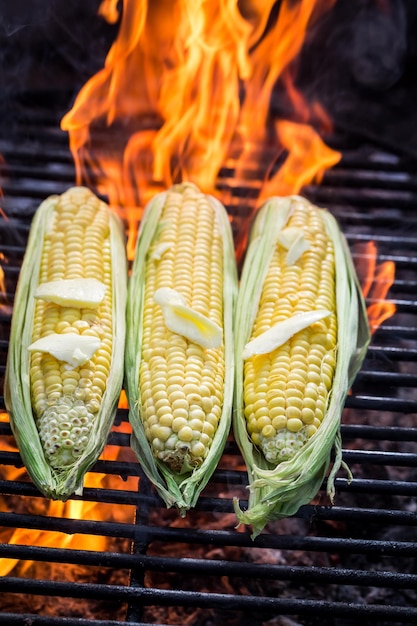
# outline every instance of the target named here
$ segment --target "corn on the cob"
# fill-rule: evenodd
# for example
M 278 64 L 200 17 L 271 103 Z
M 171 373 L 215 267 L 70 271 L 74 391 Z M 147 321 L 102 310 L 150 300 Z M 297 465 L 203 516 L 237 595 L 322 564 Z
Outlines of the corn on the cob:
M 340 420 L 346 395 L 364 357 L 369 340 L 369 334 L 365 308 L 348 247 L 334 219 L 327 211 L 317 208 L 301 197 L 294 196 L 287 198 L 272 198 L 261 209 L 255 221 L 243 269 L 235 323 L 236 369 L 234 423 L 234 433 L 247 465 L 250 491 L 248 511 L 241 511 L 236 501 L 235 508 L 239 520 L 252 526 L 255 537 L 269 521 L 292 514 L 315 496 L 328 469 L 333 445 L 336 451 L 335 463 L 328 480 L 328 493 L 333 499 L 335 474 L 341 465 Z
M 34 217 L 16 292 L 5 384 L 5 400 L 13 430 L 22 459 L 35 484 L 46 496 L 64 500 L 72 494 L 82 492 L 84 474 L 98 458 L 104 446 L 112 424 L 122 386 L 127 288 L 127 266 L 123 226 L 118 217 L 112 213 L 106 204 L 84 187 L 73 187 L 60 196 L 51 196 L 41 204 Z
M 200 192 L 193 184 L 184 183 L 156 196 L 147 206 L 141 225 L 129 288 L 127 321 L 126 384 L 133 432 L 132 445 L 145 471 L 168 506 L 175 504 L 182 513 L 194 506 L 200 493 L 212 474 L 222 453 L 230 427 L 233 390 L 233 351 L 232 324 L 237 285 L 236 268 L 230 224 L 224 207 L 215 199 Z

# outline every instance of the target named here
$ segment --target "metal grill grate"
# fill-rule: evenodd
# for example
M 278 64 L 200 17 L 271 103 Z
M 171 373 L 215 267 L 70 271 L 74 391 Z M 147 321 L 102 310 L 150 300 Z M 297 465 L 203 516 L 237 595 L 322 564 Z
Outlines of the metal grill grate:
M 0 421 L 0 557 L 20 561 L 0 582 L 0 624 L 66 625 L 165 624 L 277 626 L 287 624 L 334 626 L 372 620 L 374 624 L 413 623 L 417 620 L 416 524 L 417 464 L 417 286 L 416 225 L 417 178 L 412 165 L 397 155 L 361 142 L 360 137 L 335 136 L 335 148 L 343 148 L 343 161 L 326 175 L 320 187 L 310 186 L 303 191 L 314 202 L 329 207 L 340 222 L 356 259 L 364 254 L 360 244 L 374 239 L 378 249 L 378 262 L 389 260 L 396 263 L 396 280 L 388 295 L 398 310 L 375 334 L 367 358 L 345 407 L 342 432 L 345 459 L 355 475 L 350 485 L 342 474 L 337 480 L 337 505 L 330 507 L 323 490 L 316 502 L 302 508 L 294 518 L 274 523 L 253 543 L 245 529 L 236 530 L 231 497 L 245 498 L 246 476 L 239 453 L 231 438 L 220 465 L 195 510 L 181 521 L 175 512 L 164 510 L 130 452 L 126 410 L 120 409 L 105 452 L 92 471 L 105 477 L 99 486 L 85 488 L 84 495 L 70 502 L 97 503 L 101 518 L 87 508 L 81 520 L 74 505 L 60 514 L 53 512 L 24 474 L 14 475 L 21 464 L 7 421 Z M 14 128 L 1 136 L 3 208 L 9 219 L 0 221 L 0 249 L 7 293 L 2 302 L 0 345 L 0 376 L 3 383 L 13 296 L 32 216 L 40 201 L 51 193 L 61 193 L 74 182 L 74 170 L 65 135 L 58 130 L 61 111 L 34 99 L 18 104 Z M 227 193 L 229 210 L 236 230 L 252 206 L 253 189 L 260 183 L 234 180 L 232 161 L 222 171 L 219 184 Z M 11 540 L 14 529 L 49 533 L 64 538 L 60 548 L 37 544 L 34 533 Z M 88 542 L 96 537 L 105 539 L 104 548 L 91 549 Z M 121 450 L 116 460 L 108 452 L 116 446 Z

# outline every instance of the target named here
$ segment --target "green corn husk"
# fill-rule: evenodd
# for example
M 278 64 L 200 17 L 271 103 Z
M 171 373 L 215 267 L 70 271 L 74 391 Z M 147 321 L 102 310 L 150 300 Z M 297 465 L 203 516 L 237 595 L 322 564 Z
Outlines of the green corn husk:
M 237 293 L 237 273 L 231 228 L 225 207 L 213 197 L 206 196 L 214 210 L 223 235 L 224 280 L 223 285 L 223 333 L 225 364 L 224 397 L 221 416 L 208 455 L 200 466 L 183 473 L 177 474 L 153 455 L 150 445 L 146 437 L 141 415 L 141 395 L 139 387 L 139 369 L 141 360 L 142 328 L 145 288 L 145 262 L 150 248 L 159 233 L 159 229 L 169 227 L 160 220 L 165 201 L 170 193 L 183 193 L 186 188 L 192 187 L 197 194 L 203 195 L 191 182 L 172 186 L 167 192 L 157 194 L 146 206 L 139 231 L 134 262 L 128 290 L 126 355 L 125 364 L 125 384 L 129 405 L 129 418 L 132 428 L 131 444 L 145 473 L 168 508 L 175 506 L 183 517 L 190 508 L 195 506 L 201 492 L 208 482 L 222 455 L 231 426 L 234 372 L 233 328 L 234 309 Z
M 30 355 L 27 347 L 31 344 L 35 304 L 34 294 L 39 282 L 40 267 L 44 237 L 52 221 L 57 204 L 62 196 L 53 195 L 46 199 L 38 208 L 32 222 L 15 296 L 4 388 L 6 408 L 9 414 L 11 427 L 23 462 L 33 482 L 46 497 L 65 501 L 73 494 L 82 495 L 85 474 L 98 459 L 106 443 L 109 432 L 113 423 L 123 383 L 125 327 L 125 313 L 127 294 L 127 270 L 126 241 L 123 224 L 119 218 L 109 210 L 112 257 L 112 303 L 113 347 L 110 372 L 100 408 L 84 452 L 78 459 L 64 468 L 54 469 L 46 460 L 33 413 L 29 383 L 30 377 Z M 77 193 L 78 187 L 67 190 L 66 194 Z
M 235 370 L 236 374 L 233 425 L 234 434 L 247 466 L 249 485 L 248 510 L 242 511 L 236 498 L 233 506 L 239 521 L 252 527 L 254 538 L 260 533 L 268 522 L 293 515 L 303 505 L 311 501 L 316 495 L 329 468 L 333 448 L 335 456 L 327 483 L 327 493 L 333 502 L 335 476 L 342 465 L 350 473 L 342 460 L 340 429 L 341 416 L 346 396 L 361 365 L 366 353 L 370 338 L 365 304 L 347 243 L 332 215 L 323 209 L 326 227 L 334 243 L 336 271 L 336 302 L 338 323 L 336 368 L 330 398 L 324 418 L 318 430 L 290 460 L 274 465 L 267 462 L 263 454 L 252 442 L 247 432 L 243 406 L 243 350 L 249 339 L 256 315 L 262 287 L 279 233 L 285 228 L 294 201 L 307 203 L 309 201 L 297 196 L 284 198 L 274 197 L 267 201 L 260 210 L 254 222 L 241 278 L 240 290 L 236 307 L 235 336 Z

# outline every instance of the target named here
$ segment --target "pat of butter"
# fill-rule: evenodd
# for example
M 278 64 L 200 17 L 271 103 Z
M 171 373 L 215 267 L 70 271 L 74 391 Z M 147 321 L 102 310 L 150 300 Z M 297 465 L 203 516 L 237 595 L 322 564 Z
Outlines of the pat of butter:
M 324 309 L 310 311 L 298 313 L 289 318 L 274 325 L 270 328 L 247 343 L 243 350 L 242 357 L 245 360 L 254 356 L 268 354 L 288 341 L 295 334 L 307 328 L 313 324 L 331 315 L 331 311 Z
M 172 244 L 168 242 L 163 242 L 165 243 L 161 243 L 155 247 L 151 254 L 151 259 L 154 260 L 159 261 L 162 257 L 168 250 L 172 248 Z
M 222 342 L 222 329 L 217 324 L 207 317 L 200 313 L 185 305 L 184 297 L 177 291 L 168 287 L 164 287 L 157 290 L 154 295 L 155 302 L 159 304 L 161 308 L 165 323 L 168 329 L 205 348 L 218 348 Z
M 310 249 L 310 242 L 305 237 L 304 232 L 301 228 L 293 227 L 287 227 L 278 234 L 278 243 L 288 250 L 286 261 L 287 265 L 292 265 L 297 262 L 304 252 Z
M 72 368 L 77 367 L 86 363 L 100 347 L 100 339 L 94 336 L 73 334 L 68 333 L 64 334 L 56 334 L 54 333 L 41 338 L 29 345 L 28 351 L 37 351 L 50 354 L 59 360 L 65 362 Z
M 95 278 L 76 278 L 74 279 L 65 279 L 47 282 L 41 284 L 36 288 L 34 296 L 43 300 L 57 304 L 61 306 L 80 308 L 97 308 L 104 298 L 106 289 L 106 285 Z

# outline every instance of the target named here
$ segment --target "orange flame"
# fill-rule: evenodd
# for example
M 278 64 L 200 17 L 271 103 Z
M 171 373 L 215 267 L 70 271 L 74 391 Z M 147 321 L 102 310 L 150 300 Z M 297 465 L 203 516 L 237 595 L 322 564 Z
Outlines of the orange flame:
M 323 141 L 314 129 L 308 125 L 279 120 L 276 125 L 279 138 L 282 145 L 288 153 L 286 161 L 271 180 L 265 182 L 261 196 L 265 200 L 273 194 L 275 189 L 279 190 L 279 195 L 290 195 L 298 192 L 307 184 L 311 182 L 321 182 L 325 170 L 337 163 L 340 159 L 340 154 L 325 145 Z
M 133 255 L 133 244 L 142 207 L 154 193 L 179 180 L 193 180 L 203 191 L 221 195 L 215 190 L 219 171 L 232 151 L 237 157 L 236 174 L 243 173 L 248 163 L 253 163 L 268 144 L 271 124 L 269 113 L 274 86 L 282 78 L 290 96 L 292 118 L 301 120 L 299 128 L 293 119 L 286 129 L 282 120 L 277 126 L 277 142 L 289 153 L 284 174 L 268 180 L 261 195 L 294 193 L 340 159 L 340 154 L 325 147 L 309 123 L 314 117 L 314 106 L 310 108 L 296 88 L 293 79 L 294 63 L 301 50 L 307 31 L 321 15 L 333 6 L 335 0 L 283 0 L 277 17 L 273 13 L 274 0 L 248 0 L 240 4 L 237 0 L 186 0 L 168 1 L 125 0 L 119 34 L 109 52 L 104 66 L 80 91 L 71 110 L 62 118 L 61 127 L 69 132 L 70 147 L 76 164 L 77 182 L 94 182 L 114 207 L 124 212 L 130 227 L 129 258 Z M 115 3 L 110 1 L 101 3 L 100 12 L 109 20 L 114 19 Z M 102 129 L 111 138 L 111 148 L 100 149 Z M 257 162 L 262 180 L 270 170 L 270 163 Z
M 98 14 L 105 18 L 109 24 L 113 24 L 117 22 L 120 16 L 118 6 L 120 0 L 103 0 L 98 10 Z
M 8 301 L 7 293 L 6 288 L 6 279 L 4 270 L 3 265 L 8 263 L 8 260 L 4 253 L 0 251 L 0 310 L 3 314 L 7 315 L 11 315 L 12 309 L 12 305 Z M 0 213 L 1 215 L 1 208 Z
M 1 264 L 0 265 L 0 293 L 3 297 L 6 293 L 5 280 L 5 276 L 3 268 Z M 0 253 L 0 261 L 4 262 L 5 261 L 7 262 L 5 255 L 1 252 Z
M 117 508 L 114 505 L 85 500 L 51 501 L 34 498 L 25 498 L 25 513 L 33 513 L 55 518 L 101 520 L 120 522 L 133 521 L 135 508 L 132 504 Z M 46 547 L 58 547 L 98 551 L 104 551 L 108 545 L 105 537 L 86 535 L 71 535 L 63 533 L 32 529 L 16 528 L 11 533 L 7 540 L 11 544 L 30 545 Z M 137 491 L 138 477 L 130 476 L 124 481 L 121 477 L 91 472 L 86 475 L 85 488 L 112 489 L 124 489 Z M 130 455 L 128 460 L 133 460 L 133 454 L 117 446 L 108 445 L 100 458 L 107 461 L 122 460 L 126 454 Z M 26 475 L 26 468 L 15 468 L 8 466 L 5 470 L 5 477 L 11 481 L 25 480 Z M 0 558 L 0 576 L 7 576 L 19 562 L 18 560 Z M 1 450 L 9 452 L 18 452 L 14 440 L 9 441 L 4 436 L 1 440 Z M 113 432 L 124 432 L 130 434 L 131 430 L 129 423 L 123 422 L 118 426 L 113 426 Z M 10 503 L 0 497 L 0 507 L 4 510 L 10 510 Z M 33 564 L 27 560 L 24 565 L 20 564 L 22 574 Z M 0 413 L 0 423 L 9 421 L 7 413 Z M 43 566 L 38 564 L 39 569 Z
M 367 312 L 372 335 L 384 321 L 394 315 L 396 307 L 394 303 L 387 299 L 387 295 L 395 279 L 395 263 L 391 261 L 386 261 L 377 265 L 377 248 L 374 241 L 370 241 L 361 246 L 361 257 L 357 269 L 363 294 L 368 301 Z

